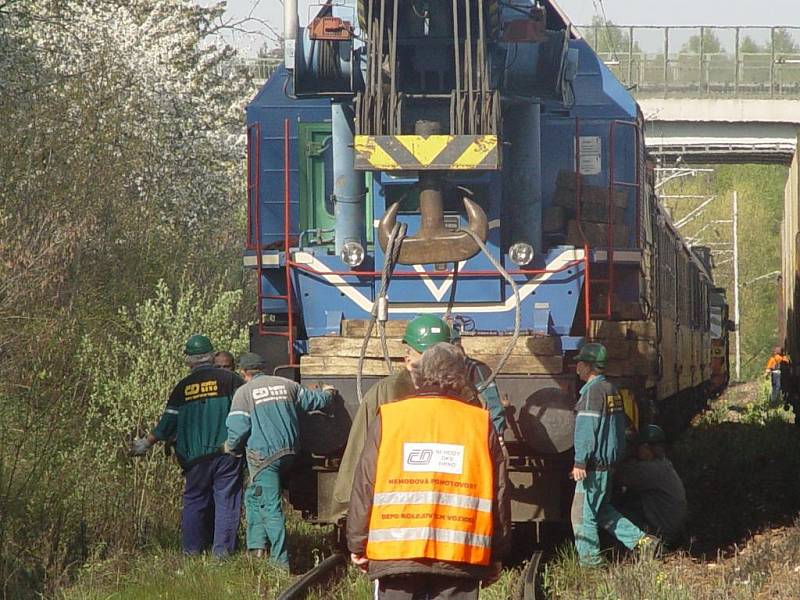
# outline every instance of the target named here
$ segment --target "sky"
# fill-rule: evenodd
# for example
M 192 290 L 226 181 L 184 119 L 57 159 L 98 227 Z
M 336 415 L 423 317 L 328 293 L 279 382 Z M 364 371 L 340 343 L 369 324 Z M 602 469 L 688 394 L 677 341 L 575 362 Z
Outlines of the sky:
M 604 10 L 606 19 L 620 25 L 747 25 L 800 27 L 800 0 L 601 0 L 556 0 L 567 15 L 576 24 L 589 24 L 595 15 L 602 16 Z M 226 19 L 237 22 L 252 16 L 251 22 L 238 24 L 237 28 L 245 31 L 232 31 L 225 38 L 247 55 L 254 55 L 260 46 L 266 41 L 274 40 L 274 34 L 269 32 L 270 28 L 279 33 L 282 29 L 282 0 L 227 0 Z M 317 12 L 312 7 L 320 5 L 322 0 L 298 0 L 301 25 Z M 214 0 L 197 0 L 202 5 L 214 4 Z

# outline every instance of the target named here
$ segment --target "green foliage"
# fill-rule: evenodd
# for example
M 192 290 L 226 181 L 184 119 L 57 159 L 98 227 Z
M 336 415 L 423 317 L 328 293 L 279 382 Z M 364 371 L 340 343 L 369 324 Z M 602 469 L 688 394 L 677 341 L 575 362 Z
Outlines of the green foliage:
M 621 600 L 631 598 L 647 598 L 653 600 L 691 600 L 696 597 L 676 577 L 666 574 L 660 563 L 650 560 L 637 560 L 631 559 L 607 568 L 585 567 L 580 566 L 572 546 L 565 546 L 559 550 L 557 560 L 545 566 L 544 587 L 549 597 L 555 600 Z
M 622 55 L 628 53 L 630 49 L 631 37 L 628 29 L 617 25 L 610 21 L 605 21 L 602 17 L 595 15 L 592 20 L 591 26 L 588 35 L 588 40 L 591 44 L 593 49 L 600 54 Z M 641 52 L 638 42 L 634 41 L 633 52 L 637 53 Z
M 0 395 L 0 424 L 6 443 L 0 449 L 0 501 L 10 509 L 0 511 L 0 532 L 5 540 L 0 549 L 0 565 L 3 575 L 3 594 L 22 599 L 38 590 L 54 591 L 68 581 L 76 565 L 155 542 L 176 547 L 182 479 L 176 463 L 155 450 L 144 460 L 135 461 L 127 456 L 126 445 L 132 436 L 152 426 L 161 413 L 172 386 L 185 374 L 180 352 L 188 334 L 205 331 L 219 347 L 240 353 L 247 345 L 246 329 L 231 320 L 241 301 L 241 291 L 203 290 L 186 281 L 174 294 L 162 281 L 156 288 L 155 295 L 130 311 L 122 310 L 103 338 L 85 334 L 79 352 L 69 357 L 70 378 L 45 368 L 37 372 L 36 383 L 21 402 Z M 37 390 L 61 384 L 64 393 L 51 404 L 36 397 Z M 42 359 L 51 358 L 44 347 Z
M 121 448 L 131 436 L 153 422 L 170 386 L 182 373 L 179 351 L 185 335 L 200 327 L 234 350 L 242 346 L 243 294 L 219 291 L 243 287 L 239 242 L 243 228 L 242 108 L 250 89 L 246 78 L 233 65 L 233 50 L 213 43 L 221 6 L 203 7 L 181 0 L 61 0 L 57 2 L 18 0 L 0 3 L 0 226 L 0 350 L 0 437 L 0 597 L 22 598 L 59 589 L 83 561 L 149 539 L 176 540 L 179 475 L 176 466 L 155 452 L 145 461 L 131 463 Z
M 774 48 L 776 53 L 791 54 L 795 54 L 800 53 L 800 44 L 796 38 L 792 34 L 790 30 L 783 28 L 778 28 L 774 30 L 773 38 Z
M 108 500 L 106 513 L 102 522 L 95 523 L 99 539 L 111 539 L 105 524 L 125 524 L 125 539 L 135 544 L 147 540 L 151 530 L 167 524 L 166 530 L 174 529 L 180 504 L 180 478 L 174 463 L 154 451 L 144 460 L 128 460 L 121 451 L 134 434 L 144 434 L 158 420 L 173 386 L 186 372 L 181 351 L 187 338 L 194 333 L 202 333 L 210 337 L 216 349 L 240 353 L 247 348 L 247 331 L 231 320 L 241 300 L 241 291 L 202 290 L 186 282 L 174 297 L 163 281 L 157 285 L 154 297 L 140 304 L 130 313 L 124 309 L 120 310 L 116 334 L 102 342 L 86 337 L 76 362 L 87 378 L 91 390 L 86 415 L 87 435 L 80 450 L 81 457 L 93 464 L 91 486 Z M 146 490 L 159 490 L 158 493 L 142 493 Z M 171 513 L 171 521 L 164 517 Z
M 702 46 L 703 53 L 708 54 L 714 54 L 725 53 L 720 41 L 716 34 L 713 30 L 707 28 L 703 31 L 702 38 L 700 34 L 691 36 L 685 44 L 681 48 L 681 52 L 686 52 L 695 54 L 699 54 Z
M 757 43 L 749 36 L 745 36 L 740 43 L 740 53 L 770 53 L 773 45 L 776 53 L 781 54 L 795 54 L 800 52 L 800 46 L 790 30 L 783 28 L 776 28 L 771 39 L 766 41 L 763 45 Z
M 740 44 L 740 52 L 744 54 L 755 54 L 764 52 L 769 50 L 769 46 L 765 47 L 760 45 L 749 36 L 745 36 L 742 40 Z

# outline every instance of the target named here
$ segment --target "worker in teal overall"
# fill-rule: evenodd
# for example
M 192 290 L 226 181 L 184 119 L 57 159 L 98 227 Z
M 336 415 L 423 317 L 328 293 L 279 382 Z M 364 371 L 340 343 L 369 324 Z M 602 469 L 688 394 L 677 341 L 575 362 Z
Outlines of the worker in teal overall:
M 491 374 L 491 368 L 485 363 L 468 356 L 463 348 L 461 335 L 459 327 L 451 327 L 451 342 L 463 355 L 467 371 L 468 381 L 472 383 L 478 391 L 481 403 L 485 409 L 489 411 L 492 423 L 498 435 L 501 445 L 503 444 L 503 435 L 506 428 L 505 410 L 502 404 L 498 388 L 494 381 L 484 386 Z
M 610 503 L 612 491 L 611 478 L 614 467 L 624 457 L 625 435 L 627 421 L 622 400 L 616 388 L 602 373 L 607 363 L 607 350 L 601 343 L 589 343 L 584 345 L 575 359 L 579 378 L 586 382 L 580 390 L 580 397 L 575 407 L 574 464 L 571 474 L 576 483 L 571 515 L 576 547 L 581 565 L 595 566 L 603 563 L 600 553 L 598 527 L 603 527 L 628 548 L 655 555 L 659 546 L 658 538 L 648 535 L 617 511 Z
M 269 559 L 278 565 L 289 569 L 288 554 L 285 543 L 285 522 L 281 504 L 281 475 L 290 467 L 299 448 L 299 426 L 298 409 L 307 412 L 325 409 L 337 393 L 332 386 L 324 386 L 321 390 L 310 389 L 288 379 L 263 373 L 265 362 L 257 353 L 245 353 L 238 362 L 246 383 L 236 391 L 226 423 L 228 430 L 225 451 L 236 455 L 246 443 L 246 455 L 250 476 L 250 483 L 245 492 L 247 550 L 259 557 L 266 553 L 267 540 L 270 545 Z

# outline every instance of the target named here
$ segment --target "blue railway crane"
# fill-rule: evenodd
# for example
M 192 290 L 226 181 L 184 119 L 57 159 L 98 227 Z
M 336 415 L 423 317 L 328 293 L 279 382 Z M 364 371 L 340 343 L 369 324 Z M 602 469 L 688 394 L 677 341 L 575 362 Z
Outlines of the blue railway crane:
M 257 270 L 259 319 L 252 346 L 305 383 L 334 382 L 346 401 L 332 418 L 316 415 L 303 422 L 308 459 L 293 483 L 292 503 L 320 521 L 330 520 L 328 499 L 360 391 L 399 363 L 402 323 L 421 313 L 442 314 L 460 325 L 465 350 L 493 367 L 506 407 L 514 522 L 540 525 L 567 523 L 571 491 L 566 475 L 571 459 L 576 379 L 568 358 L 588 339 L 604 341 L 610 352 L 609 374 L 622 386 L 632 416 L 638 407 L 650 418 L 680 397 L 697 399 L 712 385 L 712 339 L 725 340 L 724 294 L 714 288 L 705 255 L 687 246 L 658 205 L 643 141 L 643 117 L 635 101 L 552 0 L 344 0 L 323 4 L 307 27 L 297 27 L 296 3 L 286 0 L 286 64 L 271 76 L 247 107 L 248 181 L 248 225 L 245 264 Z M 727 381 L 727 365 L 715 349 L 717 381 Z M 376 321 L 386 344 L 362 339 Z M 398 251 L 388 252 L 402 231 L 407 230 Z

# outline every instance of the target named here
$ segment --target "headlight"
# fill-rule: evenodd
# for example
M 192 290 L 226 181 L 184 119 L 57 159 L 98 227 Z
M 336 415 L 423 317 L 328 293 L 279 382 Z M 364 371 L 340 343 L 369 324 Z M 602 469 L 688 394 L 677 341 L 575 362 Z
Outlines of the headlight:
M 524 266 L 529 264 L 533 259 L 534 255 L 534 251 L 531 245 L 527 243 L 521 242 L 512 245 L 509 251 L 509 257 L 517 266 Z
M 364 249 L 360 243 L 351 241 L 344 244 L 341 253 L 341 258 L 345 264 L 351 267 L 359 266 L 364 261 L 365 255 Z

